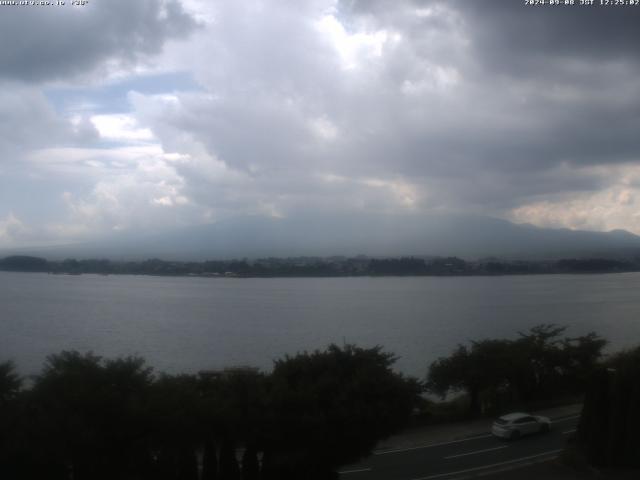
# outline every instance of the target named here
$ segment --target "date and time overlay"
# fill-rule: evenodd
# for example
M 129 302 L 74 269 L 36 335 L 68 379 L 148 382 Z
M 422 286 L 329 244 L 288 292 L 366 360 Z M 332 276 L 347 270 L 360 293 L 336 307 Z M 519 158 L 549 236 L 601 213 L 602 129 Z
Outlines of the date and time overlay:
M 528 6 L 572 7 L 570 6 L 587 7 L 592 6 L 631 7 L 635 6 L 640 7 L 640 0 L 522 0 L 523 5 Z M 0 0 L 0 6 L 22 6 L 26 7 L 30 6 L 34 7 L 53 6 L 63 7 L 67 6 L 80 7 L 89 5 L 90 0 Z
M 89 5 L 90 1 L 88 0 L 0 0 L 0 7 L 5 6 L 39 7 L 55 6 L 60 7 L 70 6 L 77 7 L 81 7 Z

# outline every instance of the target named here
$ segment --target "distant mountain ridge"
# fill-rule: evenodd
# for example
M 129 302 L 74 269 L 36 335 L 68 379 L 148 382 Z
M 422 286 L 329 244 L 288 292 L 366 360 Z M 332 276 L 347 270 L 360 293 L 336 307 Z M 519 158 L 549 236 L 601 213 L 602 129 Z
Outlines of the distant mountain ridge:
M 56 247 L 6 250 L 0 254 L 30 254 L 53 258 L 75 257 L 81 258 L 141 259 L 154 257 L 166 259 L 185 260 L 273 257 L 356 255 L 361 254 L 374 257 L 421 256 L 456 256 L 469 259 L 488 257 L 528 260 L 598 257 L 605 258 L 620 258 L 640 255 L 640 237 L 624 230 L 601 232 L 542 228 L 527 224 L 515 224 L 505 220 L 491 217 L 464 215 L 319 215 L 312 217 L 297 217 L 279 218 L 256 216 L 239 217 L 212 224 L 193 226 L 160 233 L 119 235 L 110 239 Z

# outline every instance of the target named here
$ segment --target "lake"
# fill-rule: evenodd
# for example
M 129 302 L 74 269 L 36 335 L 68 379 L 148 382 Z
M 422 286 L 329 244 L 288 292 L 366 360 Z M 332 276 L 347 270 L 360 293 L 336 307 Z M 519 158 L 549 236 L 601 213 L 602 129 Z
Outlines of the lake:
M 0 361 L 13 358 L 22 374 L 37 373 L 47 355 L 69 348 L 110 357 L 135 354 L 144 356 L 157 370 L 175 373 L 250 364 L 269 371 L 274 359 L 305 350 L 322 349 L 330 343 L 354 343 L 360 346 L 381 345 L 398 356 L 396 370 L 423 377 L 430 361 L 449 353 L 458 343 L 485 338 L 516 337 L 518 332 L 540 323 L 555 323 L 568 326 L 567 335 L 580 335 L 593 330 L 611 341 L 609 351 L 640 344 L 640 273 L 589 275 L 553 275 L 486 277 L 269 278 L 264 279 L 81 275 L 77 276 L 0 272 Z

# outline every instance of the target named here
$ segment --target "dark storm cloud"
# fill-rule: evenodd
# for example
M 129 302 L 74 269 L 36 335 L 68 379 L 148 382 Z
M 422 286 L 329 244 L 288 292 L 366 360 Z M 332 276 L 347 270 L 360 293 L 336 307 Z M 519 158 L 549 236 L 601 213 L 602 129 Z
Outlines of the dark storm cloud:
M 91 2 L 85 7 L 72 7 L 68 1 L 65 7 L 3 7 L 0 16 L 0 66 L 0 77 L 31 82 L 49 81 L 72 77 L 92 70 L 107 61 L 113 61 L 116 66 L 131 66 L 141 55 L 158 53 L 167 39 L 184 36 L 194 29 L 196 23 L 184 10 L 178 0 L 102 0 Z
M 562 67 L 561 62 L 581 61 L 598 63 L 621 62 L 637 63 L 640 58 L 637 47 L 640 40 L 640 8 L 632 6 L 599 5 L 598 0 L 594 6 L 581 6 L 577 0 L 573 6 L 526 6 L 523 1 L 491 0 L 476 2 L 454 0 L 440 3 L 454 8 L 462 15 L 476 45 L 478 53 L 493 66 L 506 71 L 535 76 L 540 68 L 542 72 Z
M 637 46 L 640 41 L 640 8 L 612 6 L 580 6 L 577 0 L 574 6 L 526 6 L 521 2 L 494 0 L 479 2 L 456 1 L 438 3 L 454 9 L 461 18 L 470 41 L 470 50 L 489 81 L 494 81 L 497 88 L 513 89 L 520 97 L 513 96 L 509 108 L 532 120 L 533 128 L 523 130 L 514 138 L 504 138 L 493 166 L 509 170 L 509 163 L 536 170 L 562 162 L 578 165 L 593 165 L 639 161 L 640 141 L 637 134 L 640 128 L 640 87 L 636 80 L 640 72 L 640 57 Z
M 637 46 L 640 41 L 640 8 L 633 6 L 600 5 L 598 0 L 591 6 L 579 6 L 580 0 L 576 0 L 572 6 L 525 5 L 524 1 L 504 0 L 485 0 L 479 1 L 457 0 L 410 0 L 402 2 L 391 2 L 383 0 L 340 0 L 338 9 L 344 17 L 353 16 L 366 18 L 373 23 L 399 25 L 404 29 L 410 24 L 433 28 L 444 23 L 439 18 L 426 15 L 419 22 L 409 21 L 401 14 L 410 9 L 416 10 L 434 8 L 440 8 L 454 13 L 475 44 L 477 53 L 488 59 L 493 58 L 496 65 L 510 69 L 520 66 L 530 70 L 531 61 L 540 61 L 548 66 L 548 62 L 554 58 L 572 59 L 577 58 L 605 61 L 640 59 Z
M 487 123 L 486 128 L 497 134 L 502 131 L 502 138 L 493 135 L 467 145 L 476 152 L 479 167 L 507 171 L 538 172 L 565 163 L 575 167 L 639 162 L 640 147 L 640 86 L 636 80 L 640 74 L 640 57 L 638 53 L 640 9 L 636 7 L 591 7 L 575 5 L 571 7 L 526 7 L 521 2 L 490 1 L 486 2 L 439 2 L 456 11 L 469 41 L 469 62 L 462 66 L 468 78 L 474 78 L 484 89 L 480 96 L 489 95 L 490 104 L 479 99 L 470 102 L 471 107 L 506 111 L 519 121 L 505 125 Z M 494 99 L 492 91 L 500 92 Z M 478 134 L 483 129 L 473 129 Z
M 584 165 L 637 161 L 640 148 L 640 86 L 636 80 L 640 74 L 640 55 L 637 47 L 640 42 L 640 8 L 609 6 L 573 6 L 526 6 L 523 2 L 507 0 L 467 1 L 413 1 L 400 4 L 381 1 L 344 0 L 340 5 L 341 16 L 361 18 L 376 26 L 395 28 L 409 38 L 419 60 L 426 53 L 433 54 L 430 37 L 444 26 L 448 32 L 458 30 L 466 41 L 466 47 L 457 51 L 450 45 L 449 55 L 437 57 L 438 62 L 455 66 L 465 79 L 465 85 L 456 93 L 464 98 L 465 105 L 444 115 L 435 111 L 436 119 L 444 128 L 434 136 L 424 135 L 422 143 L 448 158 L 441 163 L 449 169 L 472 160 L 478 168 L 523 172 L 551 167 L 561 162 Z M 432 14 L 412 15 L 406 13 L 430 10 Z

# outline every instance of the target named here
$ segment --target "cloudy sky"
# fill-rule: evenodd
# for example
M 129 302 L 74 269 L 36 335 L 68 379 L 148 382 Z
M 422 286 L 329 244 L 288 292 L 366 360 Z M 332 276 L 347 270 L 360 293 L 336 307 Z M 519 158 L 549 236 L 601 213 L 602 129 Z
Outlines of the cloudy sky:
M 66 243 L 131 231 L 156 231 L 250 215 L 283 217 L 351 213 L 417 215 L 433 212 L 460 212 L 488 215 L 545 226 L 600 230 L 623 228 L 640 234 L 640 6 L 574 7 L 526 6 L 523 1 L 245 0 L 90 0 L 86 6 L 72 6 L 69 0 L 62 6 L 0 6 L 0 247 Z

